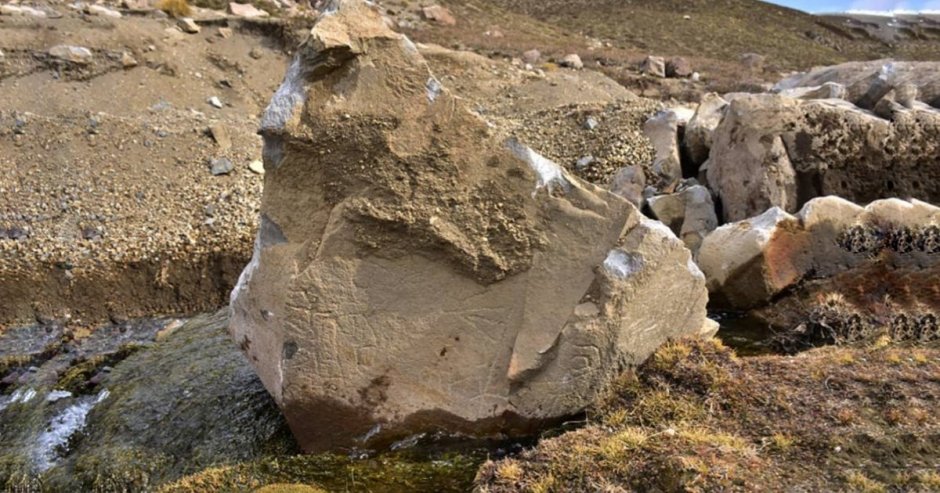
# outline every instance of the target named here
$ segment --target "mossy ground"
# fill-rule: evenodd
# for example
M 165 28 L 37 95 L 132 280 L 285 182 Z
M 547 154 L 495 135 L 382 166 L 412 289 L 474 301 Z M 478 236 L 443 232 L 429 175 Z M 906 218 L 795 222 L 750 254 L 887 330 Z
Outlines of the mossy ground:
M 940 452 L 940 349 L 898 346 L 882 343 L 862 348 L 822 347 L 793 357 L 773 356 L 738 358 L 732 350 L 715 341 L 669 343 L 645 364 L 613 384 L 606 398 L 590 412 L 589 426 L 544 442 L 517 457 L 485 464 L 476 479 L 481 491 L 770 491 L 787 484 L 798 491 L 937 491 Z
M 354 460 L 344 456 L 325 454 L 310 456 L 273 457 L 235 465 L 208 469 L 161 488 L 159 493 L 182 493 L 242 491 L 251 491 L 264 487 L 277 491 L 273 486 L 300 485 L 321 488 L 326 491 L 415 492 L 460 492 L 469 490 L 482 458 L 462 455 L 446 455 L 433 460 L 417 460 L 406 455 L 394 454 L 366 460 Z

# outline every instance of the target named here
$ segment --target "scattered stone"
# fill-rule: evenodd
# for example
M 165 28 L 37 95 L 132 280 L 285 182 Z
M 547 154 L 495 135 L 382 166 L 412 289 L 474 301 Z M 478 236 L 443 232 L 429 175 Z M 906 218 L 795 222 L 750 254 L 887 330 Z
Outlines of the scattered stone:
M 589 130 L 593 130 L 597 128 L 599 124 L 599 123 L 593 116 L 589 116 L 584 122 L 583 127 L 584 129 Z
M 522 59 L 525 63 L 529 64 L 534 65 L 538 63 L 541 57 L 541 52 L 535 48 L 531 50 L 525 51 L 522 55 Z
M 200 26 L 192 18 L 184 17 L 177 20 L 177 25 L 182 32 L 190 34 L 195 34 L 201 31 Z
M 263 162 L 260 160 L 255 160 L 249 163 L 249 170 L 256 174 L 261 175 L 265 175 L 265 170 Z
M 691 76 L 690 75 L 690 80 L 694 82 L 700 82 L 701 80 L 701 74 L 698 72 L 693 72 Z
M 249 55 L 251 58 L 256 59 L 260 59 L 264 57 L 264 51 L 261 47 L 255 47 L 250 50 Z
M 87 48 L 78 46 L 66 45 L 57 45 L 48 50 L 49 55 L 60 60 L 66 61 L 77 64 L 84 65 L 91 63 L 93 58 L 93 53 Z
M 0 64 L 4 63 L 5 61 L 5 55 L 3 51 L 1 49 L 0 52 Z
M 740 58 L 740 62 L 752 72 L 763 72 L 766 60 L 766 57 L 762 55 L 754 53 L 745 53 Z
M 585 168 L 589 166 L 595 162 L 595 158 L 589 155 L 581 158 L 576 162 L 576 168 L 581 169 Z
M 234 169 L 234 165 L 232 163 L 228 158 L 217 158 L 210 161 L 210 167 L 212 175 L 216 176 L 228 174 Z
M 565 67 L 575 69 L 583 69 L 584 65 L 579 55 L 575 54 L 570 54 L 563 57 L 559 63 L 562 67 Z
M 664 78 L 666 77 L 666 71 L 665 60 L 663 57 L 653 56 L 647 56 L 641 67 L 642 72 L 655 77 Z
M 666 110 L 658 113 L 646 121 L 643 126 L 643 132 L 650 139 L 656 152 L 652 168 L 653 173 L 657 176 L 661 184 L 661 189 L 668 192 L 673 190 L 682 177 L 682 172 L 678 140 L 678 117 L 675 111 Z
M 85 8 L 85 12 L 89 15 L 96 16 L 100 16 L 114 18 L 121 18 L 122 14 L 119 12 L 101 5 L 94 5 L 89 5 Z
M 209 126 L 208 130 L 212 137 L 216 142 L 221 150 L 227 150 L 232 147 L 232 143 L 224 124 L 220 122 L 215 122 Z
M 134 67 L 138 65 L 138 61 L 128 52 L 123 52 L 121 56 L 121 63 L 123 68 L 130 68 Z
M 233 292 L 230 330 L 285 415 L 300 446 L 309 452 L 352 447 L 371 448 L 405 436 L 434 431 L 487 434 L 496 429 L 509 434 L 523 432 L 528 422 L 571 415 L 589 405 L 621 368 L 642 362 L 666 339 L 700 334 L 706 319 L 704 279 L 684 245 L 666 227 L 644 218 L 627 201 L 579 179 L 517 140 L 505 140 L 446 86 L 430 102 L 427 96 L 428 64 L 364 2 L 346 0 L 332 15 L 321 17 L 261 120 L 265 162 L 279 177 L 265 186 L 256 251 Z M 348 75 L 341 99 L 324 83 L 336 70 Z M 340 176 L 344 186 L 331 187 L 327 201 L 318 190 Z M 371 137 L 360 142 L 349 142 L 350 127 Z M 402 179 L 414 180 L 412 193 L 401 193 Z M 396 128 L 386 124 L 391 118 L 414 123 Z M 360 316 L 367 303 L 369 317 Z
M 444 25 L 453 26 L 457 23 L 456 19 L 448 9 L 439 5 L 432 5 L 423 8 L 422 11 L 425 19 Z
M 634 165 L 621 168 L 613 177 L 610 184 L 611 192 L 624 198 L 638 208 L 642 208 L 645 202 L 644 191 L 646 187 L 646 177 L 643 169 L 639 166 Z
M 90 226 L 82 228 L 81 233 L 83 239 L 92 241 L 96 240 L 101 239 L 104 234 L 104 229 L 99 226 Z
M 44 11 L 27 6 L 7 5 L 0 5 L 0 15 L 13 16 L 25 16 L 41 18 L 45 18 L 49 15 Z
M 232 28 L 224 27 L 219 27 L 217 33 L 218 36 L 224 39 L 227 39 L 233 36 L 233 32 Z
M 691 64 L 685 57 L 674 57 L 669 59 L 665 66 L 665 74 L 667 77 L 682 78 L 690 77 L 693 73 Z
M 211 96 L 213 97 L 208 98 L 207 102 L 212 106 L 218 109 L 222 109 L 224 106 L 220 99 L 216 96 Z
M 257 8 L 253 5 L 249 3 L 241 4 L 243 3 L 230 2 L 228 5 L 228 12 L 233 15 L 244 18 L 251 18 L 268 17 L 269 13 L 263 10 Z

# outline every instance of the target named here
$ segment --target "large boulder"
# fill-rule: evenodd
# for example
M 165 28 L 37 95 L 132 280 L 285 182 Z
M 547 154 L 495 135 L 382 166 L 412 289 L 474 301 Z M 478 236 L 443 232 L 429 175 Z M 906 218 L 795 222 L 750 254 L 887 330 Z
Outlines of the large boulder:
M 709 186 L 720 198 L 726 221 L 735 221 L 754 216 L 775 206 L 793 214 L 809 199 L 827 195 L 837 195 L 857 203 L 866 203 L 885 197 L 915 196 L 930 201 L 940 201 L 940 183 L 933 179 L 940 170 L 940 113 L 917 104 L 911 109 L 892 101 L 885 109 L 894 119 L 886 120 L 842 100 L 797 100 L 779 95 L 764 94 L 734 98 L 715 132 L 709 158 L 705 165 Z
M 805 281 L 833 278 L 847 272 L 874 265 L 881 271 L 901 271 L 907 269 L 924 272 L 939 267 L 940 208 L 917 200 L 888 199 L 876 201 L 864 207 L 834 196 L 811 199 L 795 216 L 775 207 L 756 217 L 724 225 L 706 237 L 698 253 L 697 262 L 707 277 L 709 290 L 717 303 L 740 309 L 749 309 L 765 305 L 775 297 Z M 936 285 L 926 292 L 912 293 L 912 286 L 901 285 L 878 287 L 883 294 L 908 295 L 935 298 Z M 853 286 L 842 286 L 847 291 L 853 291 Z
M 302 448 L 309 451 L 348 447 L 374 447 L 413 433 L 439 430 L 477 434 L 531 432 L 532 426 L 582 410 L 620 369 L 643 361 L 667 338 L 707 332 L 705 279 L 680 240 L 661 224 L 644 219 L 625 199 L 578 179 L 483 119 L 437 80 L 422 56 L 407 38 L 388 29 L 378 14 L 362 0 L 341 0 L 316 24 L 262 118 L 266 182 L 254 255 L 233 292 L 231 331 L 285 415 Z

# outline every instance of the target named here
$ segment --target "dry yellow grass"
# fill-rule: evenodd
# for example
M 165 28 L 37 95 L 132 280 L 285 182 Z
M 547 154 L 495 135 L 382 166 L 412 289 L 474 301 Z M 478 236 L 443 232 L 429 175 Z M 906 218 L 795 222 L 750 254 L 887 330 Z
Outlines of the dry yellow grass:
M 165 12 L 169 15 L 176 18 L 183 17 L 188 17 L 191 13 L 191 8 L 186 0 L 160 0 L 156 7 Z

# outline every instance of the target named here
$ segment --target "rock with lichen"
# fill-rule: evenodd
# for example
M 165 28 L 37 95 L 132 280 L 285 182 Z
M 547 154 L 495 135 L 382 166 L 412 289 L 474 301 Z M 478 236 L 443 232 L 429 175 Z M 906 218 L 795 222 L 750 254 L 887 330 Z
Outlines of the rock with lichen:
M 260 228 L 253 257 L 232 294 L 231 332 L 282 409 L 302 448 L 311 451 L 350 447 L 378 447 L 393 439 L 422 432 L 527 433 L 540 424 L 582 410 L 621 368 L 641 362 L 667 338 L 707 333 L 704 278 L 679 238 L 659 223 L 644 219 L 627 200 L 579 179 L 477 113 L 435 77 L 422 55 L 406 37 L 390 30 L 370 5 L 358 0 L 339 0 L 321 17 L 297 55 L 263 117 L 265 184 Z M 684 304 L 662 303 L 662 299 L 683 299 Z

